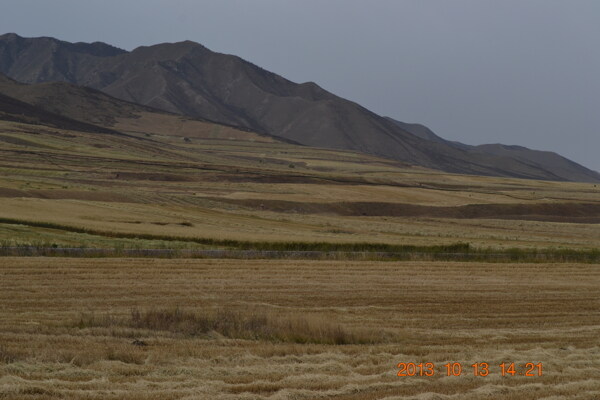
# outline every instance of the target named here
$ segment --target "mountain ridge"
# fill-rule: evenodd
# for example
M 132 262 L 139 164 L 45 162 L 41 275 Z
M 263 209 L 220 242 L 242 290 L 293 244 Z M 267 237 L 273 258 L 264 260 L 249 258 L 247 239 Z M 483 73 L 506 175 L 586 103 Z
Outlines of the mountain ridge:
M 554 180 L 600 181 L 600 174 L 577 164 L 568 170 L 545 163 L 532 163 L 520 156 L 514 157 L 497 151 L 493 153 L 463 148 L 445 140 L 437 141 L 417 136 L 408 129 L 370 111 L 356 103 L 346 100 L 328 92 L 312 82 L 297 84 L 238 57 L 214 52 L 201 45 L 191 41 L 139 47 L 129 52 L 109 45 L 89 44 L 95 49 L 85 49 L 85 44 L 74 44 L 49 38 L 31 39 L 2 35 L 0 39 L 0 71 L 21 82 L 32 83 L 62 81 L 99 90 L 117 98 L 170 112 L 213 121 L 279 137 L 309 146 L 358 151 L 449 172 L 471 174 Z

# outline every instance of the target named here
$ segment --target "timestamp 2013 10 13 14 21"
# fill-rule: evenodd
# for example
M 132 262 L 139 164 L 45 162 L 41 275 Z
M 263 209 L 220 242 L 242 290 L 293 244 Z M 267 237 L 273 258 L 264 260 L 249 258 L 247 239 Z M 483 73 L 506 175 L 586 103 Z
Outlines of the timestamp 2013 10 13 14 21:
M 436 365 L 431 362 L 420 363 L 408 362 L 409 363 L 401 362 L 397 364 L 398 371 L 397 374 L 400 377 L 407 377 L 418 376 L 431 377 L 439 373 L 449 376 L 458 376 L 470 374 L 474 376 L 484 377 L 496 372 L 505 377 L 519 376 L 534 377 L 543 375 L 543 366 L 542 362 L 535 363 L 533 362 L 528 362 L 520 364 L 513 362 L 503 362 L 499 364 L 492 364 L 485 362 L 481 362 L 464 365 L 458 362 L 450 362 L 443 364 L 440 370 L 436 370 Z

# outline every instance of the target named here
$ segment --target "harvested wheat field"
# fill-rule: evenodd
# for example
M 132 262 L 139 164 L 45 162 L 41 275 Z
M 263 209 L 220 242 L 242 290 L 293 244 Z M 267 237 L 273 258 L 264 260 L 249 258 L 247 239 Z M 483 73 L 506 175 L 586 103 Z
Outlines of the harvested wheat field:
M 600 269 L 595 264 L 527 264 L 427 262 L 358 262 L 255 260 L 1 258 L 0 263 L 0 399 L 351 399 L 600 399 Z M 398 376 L 398 363 L 435 363 L 432 376 Z M 461 376 L 447 376 L 446 363 L 462 363 Z M 474 376 L 473 363 L 489 363 L 488 376 Z M 505 363 L 505 377 L 501 375 L 500 363 Z M 514 376 L 509 366 L 514 362 Z

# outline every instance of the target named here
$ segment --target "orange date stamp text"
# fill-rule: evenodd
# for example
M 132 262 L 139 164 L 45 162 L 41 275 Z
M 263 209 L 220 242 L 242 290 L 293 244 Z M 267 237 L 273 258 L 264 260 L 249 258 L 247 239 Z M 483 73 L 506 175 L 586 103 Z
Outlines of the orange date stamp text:
M 522 376 L 529 377 L 543 376 L 543 366 L 542 362 L 535 363 L 533 362 L 528 362 L 520 364 L 513 362 L 505 362 L 495 365 L 485 362 L 481 362 L 464 365 L 458 362 L 450 362 L 443 364 L 440 368 L 431 362 L 420 363 L 408 362 L 401 362 L 397 364 L 398 371 L 396 376 L 403 377 L 412 377 L 416 376 L 425 377 L 431 377 L 439 373 L 445 376 L 458 376 L 470 374 L 480 377 L 485 377 L 493 373 L 498 373 L 504 377 Z

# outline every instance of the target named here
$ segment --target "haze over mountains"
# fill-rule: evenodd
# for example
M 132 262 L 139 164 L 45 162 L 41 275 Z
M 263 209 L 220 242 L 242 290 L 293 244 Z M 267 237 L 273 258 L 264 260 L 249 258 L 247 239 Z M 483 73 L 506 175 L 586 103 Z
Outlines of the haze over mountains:
M 103 43 L 70 43 L 51 38 L 23 38 L 14 34 L 0 35 L 0 72 L 18 81 L 26 83 L 63 82 L 99 90 L 118 99 L 170 112 L 239 127 L 293 141 L 304 145 L 363 152 L 449 172 L 553 180 L 600 181 L 599 174 L 554 153 L 529 150 L 523 147 L 496 145 L 470 146 L 442 139 L 422 125 L 404 123 L 378 115 L 357 104 L 329 93 L 314 83 L 297 84 L 234 56 L 212 52 L 201 45 L 190 41 L 136 48 L 131 53 Z M 5 82 L 4 89 L 0 83 L 0 92 L 19 100 L 74 119 L 111 127 L 112 111 L 116 115 L 123 111 L 119 105 L 106 99 L 97 102 L 99 93 L 91 90 L 81 92 L 68 85 L 54 85 L 39 89 L 40 85 L 21 86 Z M 76 93 L 83 101 L 68 102 Z M 59 108 L 54 99 L 64 98 Z M 98 110 L 90 113 L 95 106 Z

